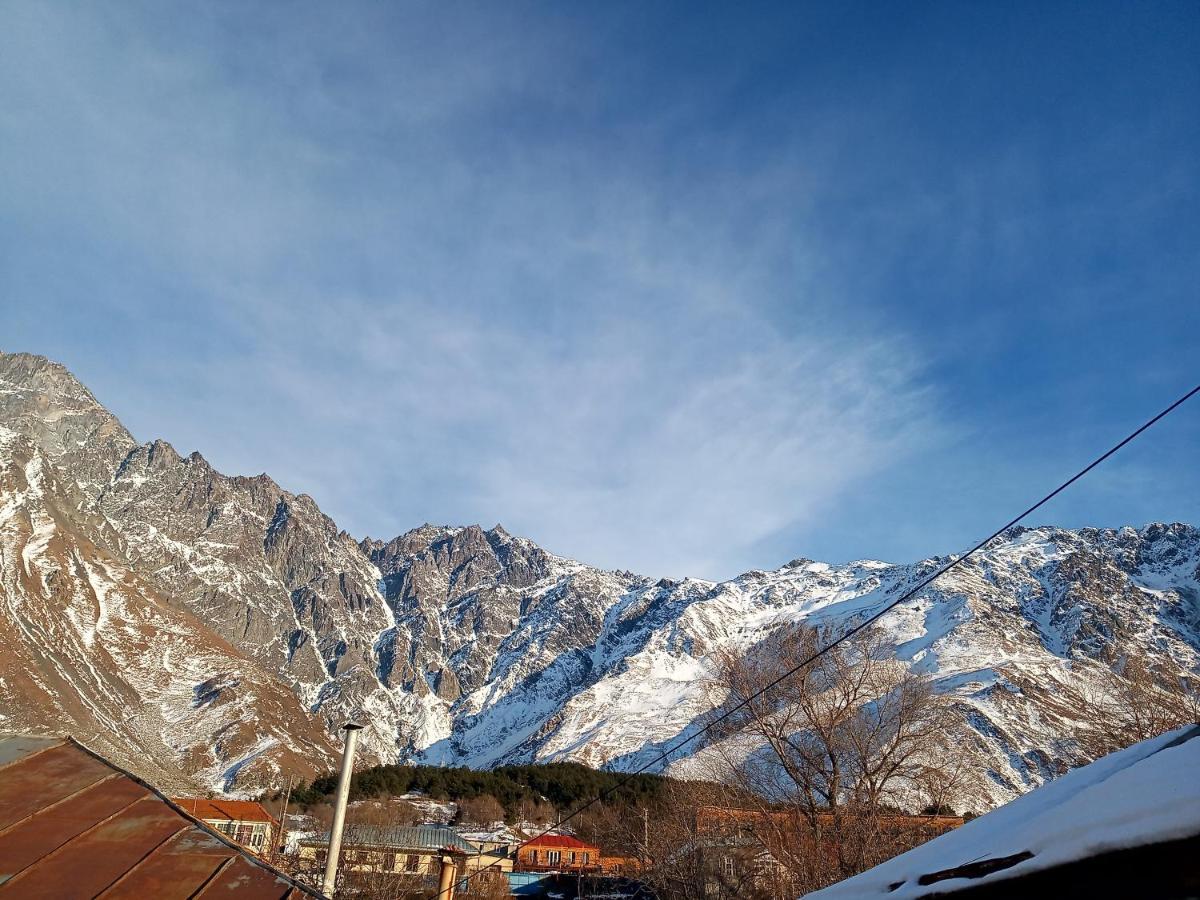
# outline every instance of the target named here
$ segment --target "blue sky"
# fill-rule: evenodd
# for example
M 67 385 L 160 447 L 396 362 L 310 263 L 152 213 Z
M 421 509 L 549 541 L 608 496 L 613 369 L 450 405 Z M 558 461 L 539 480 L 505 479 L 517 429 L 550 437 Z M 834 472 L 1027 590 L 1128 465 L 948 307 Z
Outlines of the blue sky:
M 724 577 L 794 558 L 907 560 L 964 548 L 1200 379 L 1200 7 L 1194 3 L 667 4 L 0 3 L 0 349 L 42 352 L 70 366 L 142 441 L 160 436 L 232 473 L 269 472 L 288 489 L 310 493 L 347 530 L 386 537 L 425 522 L 502 524 L 566 556 L 652 574 Z M 1200 405 L 1182 410 L 1039 517 L 1070 526 L 1200 520 Z

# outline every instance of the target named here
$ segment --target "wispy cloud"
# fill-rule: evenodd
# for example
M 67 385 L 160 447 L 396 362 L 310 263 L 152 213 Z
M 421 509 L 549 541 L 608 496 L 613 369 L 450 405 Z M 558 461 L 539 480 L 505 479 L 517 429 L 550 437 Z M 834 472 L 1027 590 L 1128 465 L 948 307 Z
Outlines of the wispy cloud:
M 428 521 L 503 523 L 559 552 L 608 566 L 717 577 L 777 561 L 762 549 L 813 531 L 849 493 L 973 424 L 947 425 L 948 358 L 971 380 L 972 353 L 999 354 L 1014 341 L 1007 307 L 976 296 L 980 268 L 1007 274 L 1044 241 L 1028 199 L 1042 196 L 1036 141 L 1025 139 L 926 170 L 912 161 L 925 149 L 901 115 L 913 98 L 874 88 L 846 103 L 760 78 L 751 97 L 741 65 L 675 68 L 675 44 L 642 46 L 612 21 L 498 7 L 384 6 L 214 6 L 182 15 L 155 4 L 116 8 L 7 3 L 0 32 L 0 279 L 20 334 L 77 369 L 141 438 L 162 435 L 232 471 L 269 471 L 290 489 L 311 492 L 345 528 L 381 536 Z M 1032 297 L 1029 310 L 1051 335 L 1076 307 L 1051 315 Z M 739 38 L 756 52 L 772 40 L 766 23 Z M 909 490 L 891 494 L 891 525 L 907 515 Z
M 148 11 L 136 18 L 31 6 L 14 11 L 23 40 L 5 73 L 26 88 L 4 126 L 23 133 L 19 170 L 30 189 L 13 191 L 7 201 L 31 216 L 86 218 L 171 280 L 173 297 L 105 290 L 101 299 L 133 319 L 159 317 L 165 304 L 184 328 L 211 329 L 219 338 L 190 353 L 187 333 L 157 354 L 142 346 L 175 390 L 109 398 L 119 414 L 129 404 L 141 431 L 165 434 L 235 469 L 268 469 L 293 489 L 310 491 L 349 527 L 378 534 L 431 520 L 502 522 L 560 551 L 603 564 L 677 574 L 726 575 L 749 565 L 748 548 L 778 528 L 815 514 L 853 478 L 913 449 L 935 413 L 910 347 L 844 326 L 826 314 L 832 297 L 794 297 L 815 316 L 805 333 L 786 335 L 760 310 L 762 295 L 778 288 L 764 272 L 794 234 L 786 207 L 761 216 L 763 198 L 785 192 L 802 204 L 812 172 L 790 159 L 689 185 L 657 177 L 639 148 L 615 158 L 560 133 L 554 117 L 589 96 L 570 92 L 569 31 L 532 43 L 507 23 L 481 17 L 476 32 L 448 42 L 480 51 L 447 59 L 454 46 L 424 47 L 393 27 L 383 36 L 353 16 L 328 43 L 307 28 L 278 29 L 266 22 L 204 21 L 191 38 Z M 516 141 L 488 112 L 514 98 L 542 110 L 545 140 Z M 274 42 L 230 33 L 237 24 L 271 27 Z M 820 253 L 815 241 L 796 255 Z

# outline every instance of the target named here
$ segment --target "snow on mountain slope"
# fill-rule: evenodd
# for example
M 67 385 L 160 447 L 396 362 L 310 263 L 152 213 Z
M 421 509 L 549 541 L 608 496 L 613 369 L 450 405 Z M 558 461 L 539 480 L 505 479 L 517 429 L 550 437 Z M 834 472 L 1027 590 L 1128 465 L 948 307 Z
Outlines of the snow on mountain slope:
M 236 751 L 258 752 L 259 766 L 237 770 L 234 752 L 217 750 L 217 761 L 178 748 L 224 747 L 232 701 L 155 728 L 170 732 L 170 753 L 138 746 L 165 767 L 178 765 L 211 779 L 219 768 L 244 781 L 265 777 L 285 759 L 286 734 L 324 760 L 329 738 L 349 716 L 368 721 L 365 755 L 378 760 L 409 758 L 474 766 L 569 758 L 623 769 L 639 765 L 692 728 L 706 709 L 700 687 L 716 647 L 753 648 L 775 624 L 806 619 L 835 623 L 879 607 L 932 571 L 938 559 L 905 566 L 865 561 L 839 567 L 800 559 L 772 572 L 753 571 L 725 583 L 653 581 L 627 572 L 602 571 L 548 552 L 499 528 L 424 526 L 387 541 L 350 539 L 305 496 L 290 494 L 266 476 L 230 477 L 214 471 L 199 454 L 182 457 L 163 441 L 140 444 L 64 368 L 39 357 L 0 353 L 0 425 L 12 432 L 3 450 L 6 465 L 22 453 L 59 483 L 58 522 L 106 561 L 78 579 L 82 593 L 48 610 L 41 631 L 21 631 L 7 652 L 43 656 L 68 625 L 78 646 L 70 655 L 81 668 L 52 687 L 0 684 L 0 714 L 18 716 L 89 697 L 85 661 L 106 672 L 135 657 L 146 672 L 122 690 L 176 710 L 162 695 L 232 696 L 227 654 L 280 690 L 267 705 L 259 682 Z M 1095 678 L 1103 652 L 1115 643 L 1195 669 L 1200 659 L 1200 534 L 1193 527 L 1153 525 L 1140 530 L 1018 529 L 884 619 L 898 656 L 953 694 L 971 717 L 967 740 L 990 760 L 991 781 L 980 803 L 1008 800 L 1075 761 L 1070 696 Z M 156 615 L 186 617 L 203 629 L 186 637 L 199 649 L 143 656 L 117 645 L 103 579 L 131 582 Z M 54 547 L 46 520 L 32 518 L 22 531 L 5 530 L 5 615 L 17 621 L 43 596 L 16 577 Z M 0 514 L 30 495 L 12 478 L 0 496 Z M 156 619 L 163 631 L 184 626 Z M 671 764 L 686 773 L 686 758 Z
M 0 423 L 32 440 L 48 463 L 77 494 L 74 518 L 92 525 L 98 542 L 162 594 L 187 608 L 232 645 L 278 677 L 330 731 L 368 708 L 373 725 L 364 742 L 381 755 L 394 756 L 402 721 L 412 720 L 413 697 L 379 689 L 372 646 L 378 635 L 394 625 L 391 611 L 378 590 L 379 571 L 358 551 L 357 543 L 320 512 L 310 497 L 285 492 L 267 476 L 227 477 L 213 470 L 198 452 L 183 458 L 164 440 L 140 445 L 63 366 L 24 354 L 0 354 Z
M 243 656 L 183 608 L 169 602 L 91 539 L 88 527 L 72 520 L 79 493 L 58 479 L 42 454 L 16 433 L 0 427 L 0 672 L 0 726 L 25 732 L 72 733 L 131 768 L 151 774 L 163 785 L 186 785 L 181 770 L 209 788 L 223 789 L 242 775 L 268 780 L 282 768 L 320 770 L 333 761 L 336 752 L 321 728 L 314 725 L 292 695 L 274 676 Z
M 989 779 L 979 799 L 988 804 L 1003 802 L 1056 775 L 1078 760 L 1072 741 L 1079 691 L 1095 685 L 1102 666 L 1097 660 L 1111 645 L 1158 659 L 1170 658 L 1178 668 L 1195 670 L 1200 662 L 1200 533 L 1187 525 L 1154 526 L 1141 529 L 1067 531 L 1053 528 L 1018 529 L 1005 540 L 955 570 L 880 621 L 896 645 L 896 655 L 917 670 L 934 676 L 938 688 L 955 696 L 973 728 L 963 739 L 989 761 Z M 923 578 L 941 559 L 914 566 L 882 567 L 872 563 L 870 573 L 820 566 L 823 585 L 803 584 L 786 568 L 766 579 L 773 591 L 799 590 L 789 608 L 827 622 L 876 607 Z M 677 763 L 674 770 L 686 773 L 694 761 Z
M 1078 759 L 1070 738 L 1075 720 L 1070 698 L 1096 679 L 1101 664 L 1095 661 L 1112 642 L 1194 669 L 1200 661 L 1200 607 L 1197 586 L 1200 563 L 1200 532 L 1177 525 L 1119 530 L 1024 529 L 943 578 L 882 620 L 901 659 L 936 678 L 939 689 L 953 693 L 968 713 L 974 732 L 966 737 L 990 762 L 991 773 L 980 804 L 1000 803 L 1044 781 Z M 635 768 L 690 731 L 706 709 L 701 683 L 709 673 L 708 655 L 717 647 L 753 648 L 778 623 L 804 620 L 833 624 L 874 610 L 928 575 L 942 560 L 931 560 L 908 567 L 867 561 L 844 566 L 798 561 L 773 572 L 752 572 L 720 585 L 690 580 L 675 585 L 625 579 L 608 584 L 612 600 L 604 616 L 575 648 L 562 653 L 548 665 L 528 663 L 529 632 L 537 633 L 536 620 L 514 630 L 497 655 L 492 680 L 460 704 L 454 735 L 425 751 L 425 759 L 488 765 L 499 761 L 570 758 L 618 768 Z M 673 759 L 672 770 L 682 774 L 697 770 L 685 760 Z M 550 594 L 555 589 L 534 585 L 530 594 Z

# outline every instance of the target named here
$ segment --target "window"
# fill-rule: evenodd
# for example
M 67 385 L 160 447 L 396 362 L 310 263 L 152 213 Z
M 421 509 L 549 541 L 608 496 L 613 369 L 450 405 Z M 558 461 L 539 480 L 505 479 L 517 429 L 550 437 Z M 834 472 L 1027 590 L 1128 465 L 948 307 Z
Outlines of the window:
M 549 864 L 558 864 L 561 860 L 561 851 L 556 850 L 547 851 L 547 860 Z
M 529 851 L 530 855 L 530 862 L 533 864 L 537 864 L 539 854 L 537 849 L 533 849 Z
M 410 872 L 417 872 L 420 866 L 420 857 L 416 854 L 407 854 L 405 858 L 405 871 Z
M 590 861 L 590 852 L 582 852 L 582 861 L 586 866 Z
M 576 860 L 576 854 L 574 851 L 570 851 L 568 856 L 569 862 L 574 863 Z
M 735 873 L 734 859 L 729 856 L 722 857 L 722 871 L 725 876 L 732 877 Z
M 384 869 L 388 872 L 394 872 L 396 868 L 397 856 L 396 852 L 386 852 L 384 855 Z

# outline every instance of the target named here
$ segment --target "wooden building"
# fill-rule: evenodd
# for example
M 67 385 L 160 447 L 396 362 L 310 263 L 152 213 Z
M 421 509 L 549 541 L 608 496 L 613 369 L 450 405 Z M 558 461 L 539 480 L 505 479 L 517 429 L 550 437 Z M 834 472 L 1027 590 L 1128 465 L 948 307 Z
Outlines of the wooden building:
M 520 871 L 533 872 L 595 872 L 601 870 L 601 852 L 599 847 L 587 843 L 569 835 L 557 834 L 548 834 L 531 839 L 520 845 L 517 852 L 516 869 Z
M 503 878 L 503 871 L 512 870 L 512 861 L 507 852 L 491 851 L 463 837 L 453 827 L 438 825 L 387 827 L 348 825 L 344 831 L 339 874 L 348 883 L 397 890 L 425 887 L 436 888 L 443 860 L 450 859 L 457 869 L 457 878 L 464 878 L 481 869 L 488 868 L 490 874 L 471 881 Z M 298 854 L 302 869 L 318 871 L 324 868 L 330 835 L 326 834 L 299 841 Z

